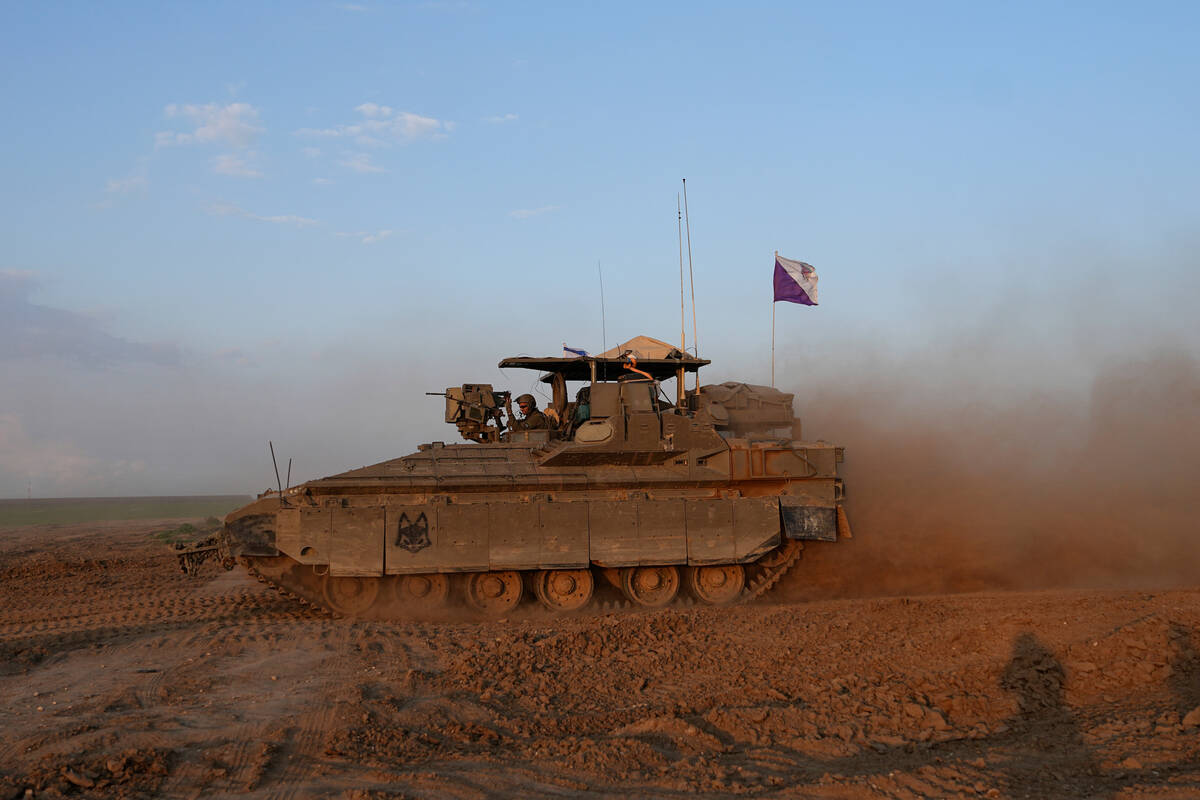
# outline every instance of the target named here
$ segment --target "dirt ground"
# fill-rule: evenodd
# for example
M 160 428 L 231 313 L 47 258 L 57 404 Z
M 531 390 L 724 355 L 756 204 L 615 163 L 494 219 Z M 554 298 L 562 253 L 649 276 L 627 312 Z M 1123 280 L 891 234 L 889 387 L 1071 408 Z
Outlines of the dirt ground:
M 765 603 L 730 609 L 676 608 L 658 612 L 595 612 L 558 619 L 532 609 L 499 621 L 408 624 L 336 621 L 293 604 L 240 572 L 207 565 L 197 579 L 178 573 L 167 550 L 149 535 L 163 524 L 141 522 L 29 527 L 0 531 L 0 797 L 420 797 L 558 796 L 629 797 L 1200 797 L 1200 591 L 1193 589 L 994 591 L 936 595 L 812 599 L 804 571 L 821 565 L 821 553 L 810 553 Z

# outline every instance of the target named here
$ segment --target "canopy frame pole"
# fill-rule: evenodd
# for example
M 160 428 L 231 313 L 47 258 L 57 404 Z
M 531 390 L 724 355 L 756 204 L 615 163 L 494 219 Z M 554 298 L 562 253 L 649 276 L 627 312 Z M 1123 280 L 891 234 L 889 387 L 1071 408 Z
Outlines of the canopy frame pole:
M 774 296 L 774 288 L 772 289 L 773 297 L 772 303 L 771 344 L 771 387 L 775 389 L 775 320 L 776 302 Z M 775 254 L 775 264 L 778 264 L 778 252 L 776 249 Z

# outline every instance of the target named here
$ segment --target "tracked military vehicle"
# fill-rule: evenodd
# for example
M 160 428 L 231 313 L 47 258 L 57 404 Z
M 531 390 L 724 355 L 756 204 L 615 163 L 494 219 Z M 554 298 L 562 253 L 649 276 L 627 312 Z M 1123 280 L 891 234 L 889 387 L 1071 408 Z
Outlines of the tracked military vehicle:
M 683 598 L 718 606 L 750 600 L 766 592 L 797 561 L 805 540 L 833 541 L 850 535 L 837 468 L 843 449 L 825 442 L 803 440 L 790 395 L 768 387 L 729 382 L 686 390 L 687 379 L 710 362 L 640 336 L 641 352 L 630 346 L 595 357 L 507 358 L 498 366 L 539 371 L 550 392 L 546 428 L 525 430 L 508 409 L 508 395 L 485 384 L 467 384 L 445 390 L 445 422 L 455 425 L 467 444 L 426 443 L 409 455 L 268 493 L 228 515 L 212 552 L 230 566 L 239 561 L 254 575 L 301 600 L 349 617 L 430 617 L 457 603 L 484 615 L 505 615 L 529 596 L 553 611 L 580 611 L 598 595 L 633 606 L 660 608 Z M 205 555 L 202 548 L 179 553 L 186 567 Z M 665 396 L 662 383 L 674 380 L 674 397 Z

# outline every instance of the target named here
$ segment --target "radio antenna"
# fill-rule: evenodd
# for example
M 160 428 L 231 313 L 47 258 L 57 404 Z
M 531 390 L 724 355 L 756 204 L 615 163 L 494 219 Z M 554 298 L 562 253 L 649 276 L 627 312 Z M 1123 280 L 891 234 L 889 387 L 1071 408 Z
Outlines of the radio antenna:
M 269 441 L 269 446 L 279 489 L 279 493 L 281 505 L 283 504 L 283 492 L 282 483 L 280 479 L 277 462 L 273 446 L 273 442 Z
M 290 488 L 290 476 L 292 464 L 292 458 L 289 457 L 288 465 L 287 470 L 287 488 L 291 489 Z
M 693 318 L 693 347 L 697 358 L 699 358 L 694 283 L 694 275 L 692 263 L 692 251 L 690 239 L 690 218 L 688 214 L 686 186 L 686 178 L 682 178 L 683 188 L 684 214 L 687 235 L 689 276 L 689 283 L 691 290 L 691 294 Z M 695 389 L 699 391 L 699 369 L 696 370 Z

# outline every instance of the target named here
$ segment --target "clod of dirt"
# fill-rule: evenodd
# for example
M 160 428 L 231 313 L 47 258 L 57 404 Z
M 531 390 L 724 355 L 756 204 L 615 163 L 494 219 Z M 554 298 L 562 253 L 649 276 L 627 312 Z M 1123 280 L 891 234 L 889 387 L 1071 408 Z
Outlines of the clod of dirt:
M 614 731 L 614 736 L 662 736 L 672 740 L 681 748 L 693 751 L 721 751 L 725 749 L 716 737 L 702 731 L 693 725 L 676 717 L 658 717 L 643 719 Z

